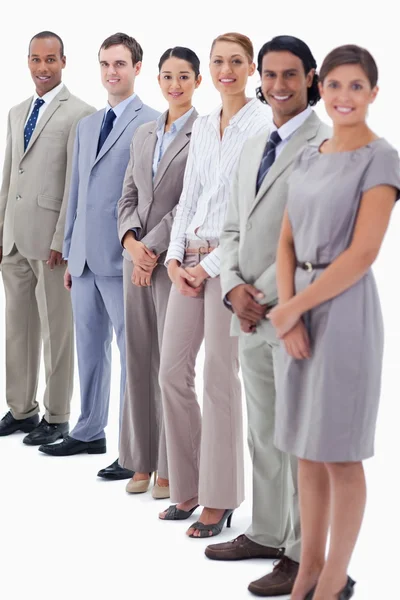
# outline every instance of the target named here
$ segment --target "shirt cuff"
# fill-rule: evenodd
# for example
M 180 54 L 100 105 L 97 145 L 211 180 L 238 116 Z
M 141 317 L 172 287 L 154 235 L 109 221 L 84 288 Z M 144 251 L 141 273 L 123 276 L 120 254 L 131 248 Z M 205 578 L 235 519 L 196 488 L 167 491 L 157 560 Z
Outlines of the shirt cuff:
M 181 263 L 182 263 L 184 258 L 185 250 L 183 247 L 178 244 L 170 244 L 164 264 L 165 264 L 166 267 L 170 261 L 175 259 Z
M 203 268 L 211 278 L 216 277 L 220 275 L 220 261 L 219 256 L 215 254 L 215 249 L 203 259 L 200 263 Z

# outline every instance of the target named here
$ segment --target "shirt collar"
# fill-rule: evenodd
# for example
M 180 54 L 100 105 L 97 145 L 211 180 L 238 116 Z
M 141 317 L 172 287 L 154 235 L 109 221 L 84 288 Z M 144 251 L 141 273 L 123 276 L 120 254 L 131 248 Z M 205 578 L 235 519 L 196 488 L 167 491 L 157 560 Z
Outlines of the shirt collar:
M 277 131 L 282 141 L 289 139 L 300 127 L 312 113 L 312 109 L 309 105 L 305 110 L 298 114 L 283 125 L 278 129 L 274 123 L 272 123 L 271 131 Z
M 182 129 L 194 111 L 194 107 L 193 107 L 185 113 L 180 117 L 172 123 L 169 133 L 177 133 L 182 130 Z M 168 116 L 168 110 L 156 119 L 157 125 L 157 135 L 160 135 L 164 133 L 165 124 Z
M 33 101 L 35 103 L 36 99 L 41 98 L 44 102 L 45 104 L 49 104 L 57 95 L 60 92 L 64 85 L 62 81 L 61 83 L 51 90 L 42 96 L 42 97 L 38 96 L 37 92 L 35 90 Z
M 257 98 L 253 98 L 245 104 L 230 120 L 228 125 L 233 125 L 237 126 L 240 130 L 246 130 L 248 125 L 250 121 L 253 121 L 255 112 L 256 112 L 260 109 L 264 110 L 261 104 Z M 209 118 L 211 122 L 216 128 L 219 132 L 220 124 L 220 120 L 222 105 L 219 105 L 215 110 L 210 113 Z
M 115 114 L 117 119 L 121 116 L 128 104 L 136 97 L 136 93 L 133 93 L 133 94 L 121 102 L 116 105 L 115 107 L 111 107 L 108 101 L 105 110 L 105 116 L 108 112 L 108 111 L 112 109 Z

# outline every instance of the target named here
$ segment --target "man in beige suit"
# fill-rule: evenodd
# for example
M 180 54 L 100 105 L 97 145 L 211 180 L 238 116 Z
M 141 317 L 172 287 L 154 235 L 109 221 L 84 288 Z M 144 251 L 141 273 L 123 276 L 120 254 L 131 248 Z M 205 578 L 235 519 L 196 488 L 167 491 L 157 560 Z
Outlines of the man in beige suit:
M 206 553 L 207 557 L 217 560 L 240 560 L 254 558 L 280 559 L 272 572 L 249 585 L 249 590 L 257 596 L 274 596 L 290 594 L 297 574 L 300 558 L 300 523 L 297 490 L 297 460 L 275 449 L 274 443 L 275 391 L 274 376 L 280 346 L 271 324 L 265 317 L 267 311 L 277 303 L 275 272 L 276 249 L 287 198 L 287 184 L 297 154 L 308 144 L 320 144 L 331 135 L 329 128 L 321 122 L 311 107 L 319 101 L 315 60 L 306 44 L 299 39 L 288 36 L 278 36 L 263 46 L 258 57 L 258 69 L 263 82 L 258 97 L 270 105 L 273 115 L 272 133 L 252 139 L 244 146 L 234 184 L 226 221 L 221 238 L 221 279 L 224 301 L 233 311 L 232 333 L 239 336 L 239 350 L 248 410 L 248 437 L 253 466 L 253 507 L 252 524 L 248 531 L 231 542 L 208 546 Z M 292 330 L 295 337 L 303 334 L 302 324 Z
M 6 152 L 0 196 L 0 257 L 6 302 L 6 397 L 9 411 L 0 422 L 0 436 L 6 436 L 18 431 L 28 433 L 23 442 L 33 446 L 52 442 L 67 435 L 73 383 L 73 330 L 72 313 L 69 295 L 63 286 L 64 264 L 61 255 L 75 131 L 78 120 L 96 110 L 69 93 L 60 78 L 66 63 L 62 41 L 55 33 L 45 31 L 33 36 L 29 46 L 28 65 L 36 88 L 34 96 L 12 108 L 9 114 Z M 46 387 L 44 397 L 45 414 L 39 425 L 39 405 L 36 399 L 42 341 L 44 348 Z

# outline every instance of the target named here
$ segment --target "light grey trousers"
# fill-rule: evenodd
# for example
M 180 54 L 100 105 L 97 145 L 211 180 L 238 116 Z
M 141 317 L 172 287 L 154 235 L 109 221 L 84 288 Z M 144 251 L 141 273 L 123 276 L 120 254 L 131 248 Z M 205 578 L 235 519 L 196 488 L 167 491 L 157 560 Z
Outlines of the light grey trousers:
M 298 498 L 297 471 L 297 458 L 281 452 L 274 445 L 275 409 L 275 376 L 278 360 L 279 344 L 272 326 L 267 320 L 262 326 L 262 335 L 257 331 L 251 335 L 239 334 L 239 353 L 247 403 L 248 421 L 248 441 L 253 467 L 253 500 L 252 523 L 245 536 L 259 544 L 276 548 L 285 547 L 287 555 L 293 560 L 300 562 L 300 518 Z
M 132 284 L 131 279 L 134 264 L 124 258 L 123 276 L 124 280 L 125 322 L 127 366 L 127 380 L 121 426 L 119 463 L 124 467 L 142 473 L 150 473 L 158 470 L 158 475 L 162 478 L 168 479 L 167 455 L 162 413 L 161 393 L 158 380 L 159 372 L 160 350 L 171 283 L 164 265 L 157 266 L 152 275 L 150 287 L 138 287 Z
M 39 375 L 42 342 L 43 344 L 46 386 L 43 400 L 46 420 L 50 423 L 59 423 L 68 422 L 70 415 L 70 405 L 73 389 L 74 359 L 74 343 L 72 309 L 70 295 L 63 285 L 65 266 L 59 266 L 51 270 L 45 261 L 24 258 L 15 247 L 8 256 L 3 257 L 2 272 L 6 303 L 6 397 L 9 408 L 15 419 L 25 419 L 41 411 L 36 397 Z
M 241 389 L 238 374 L 238 358 L 237 339 L 230 337 L 230 313 L 222 304 L 219 277 L 206 280 L 202 295 L 195 298 L 185 297 L 173 286 L 170 294 L 165 325 L 160 366 L 160 381 L 164 411 L 171 498 L 172 502 L 183 502 L 197 496 L 201 505 L 211 508 L 225 509 L 238 507 L 244 499 L 243 435 L 242 424 Z M 203 413 L 202 417 L 195 390 L 195 363 L 204 338 L 205 356 L 203 379 Z M 200 261 L 199 255 L 186 254 L 183 266 L 193 266 Z

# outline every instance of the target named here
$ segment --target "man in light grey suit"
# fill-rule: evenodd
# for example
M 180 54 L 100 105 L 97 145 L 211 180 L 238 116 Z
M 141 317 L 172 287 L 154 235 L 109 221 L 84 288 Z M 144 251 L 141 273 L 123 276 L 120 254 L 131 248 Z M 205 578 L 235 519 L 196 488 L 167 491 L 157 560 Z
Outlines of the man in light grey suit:
M 315 61 L 308 46 L 299 39 L 288 36 L 278 36 L 263 46 L 258 57 L 258 69 L 263 82 L 258 97 L 270 105 L 273 115 L 273 128 L 269 135 L 262 135 L 247 142 L 241 156 L 226 221 L 221 238 L 221 282 L 225 302 L 233 310 L 232 333 L 239 336 L 240 359 L 248 409 L 248 437 L 253 466 L 253 511 L 252 524 L 248 531 L 231 542 L 209 546 L 206 550 L 207 557 L 217 560 L 239 560 L 253 558 L 280 558 L 272 572 L 249 585 L 249 590 L 257 596 L 274 596 L 290 594 L 298 571 L 300 558 L 300 522 L 297 489 L 297 460 L 275 449 L 274 443 L 275 392 L 274 371 L 277 367 L 279 344 L 272 326 L 265 317 L 266 313 L 278 300 L 275 277 L 275 260 L 282 219 L 286 204 L 288 180 L 297 154 L 308 144 L 320 144 L 331 135 L 330 129 L 322 123 L 311 108 L 319 99 Z M 305 331 L 302 323 L 289 335 L 301 337 Z
M 85 452 L 94 454 L 106 452 L 105 428 L 107 423 L 111 378 L 111 345 L 113 328 L 115 330 L 121 363 L 120 400 L 121 409 L 125 389 L 126 369 L 122 266 L 123 262 L 117 227 L 118 201 L 121 196 L 123 182 L 130 155 L 130 144 L 135 131 L 142 124 L 155 119 L 159 113 L 143 104 L 134 91 L 135 78 L 140 73 L 143 50 L 136 40 L 123 33 L 117 33 L 104 40 L 99 52 L 99 59 L 103 84 L 109 94 L 107 107 L 82 121 L 77 130 L 71 186 L 65 233 L 64 256 L 69 262 L 65 277 L 65 285 L 71 292 L 76 332 L 76 338 L 81 394 L 81 415 L 71 435 L 60 444 L 43 446 L 39 450 L 54 456 L 65 456 Z M 99 475 L 109 479 L 132 478 L 132 471 L 121 468 L 117 460 Z
M 6 395 L 9 411 L 0 422 L 0 436 L 6 436 L 20 430 L 29 434 L 22 440 L 29 446 L 52 442 L 67 435 L 73 384 L 73 325 L 70 299 L 62 284 L 65 268 L 61 255 L 76 127 L 81 118 L 96 110 L 71 94 L 62 82 L 62 71 L 66 64 L 62 39 L 54 33 L 45 31 L 34 36 L 29 45 L 28 64 L 36 90 L 33 97 L 12 108 L 9 113 L 6 151 L 0 197 L 0 257 L 6 301 Z M 46 386 L 44 397 L 45 414 L 39 425 L 39 405 L 36 399 L 42 342 L 44 347 Z

